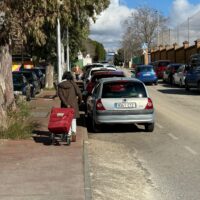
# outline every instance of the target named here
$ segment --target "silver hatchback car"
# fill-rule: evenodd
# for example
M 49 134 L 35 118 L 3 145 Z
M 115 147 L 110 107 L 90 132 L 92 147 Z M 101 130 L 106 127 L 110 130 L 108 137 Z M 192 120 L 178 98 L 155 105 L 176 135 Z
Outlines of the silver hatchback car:
M 153 103 L 151 99 L 148 94 L 147 90 L 145 86 L 142 82 L 137 79 L 133 78 L 120 78 L 115 77 L 111 78 L 106 78 L 100 79 L 99 83 L 94 87 L 92 94 L 87 100 L 87 118 L 90 125 L 91 130 L 95 132 L 99 132 L 101 124 L 127 124 L 134 123 L 146 126 L 144 131 L 151 132 L 155 129 L 154 128 L 155 117 Z

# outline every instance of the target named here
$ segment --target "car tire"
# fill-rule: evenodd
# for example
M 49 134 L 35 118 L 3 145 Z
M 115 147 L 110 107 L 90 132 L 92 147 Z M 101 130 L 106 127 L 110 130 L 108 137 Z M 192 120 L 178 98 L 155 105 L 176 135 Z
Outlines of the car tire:
M 148 132 L 153 132 L 154 130 L 154 123 L 148 123 L 146 124 L 145 125 L 145 131 Z
M 187 82 L 185 82 L 185 89 L 186 91 L 190 91 L 190 88 Z
M 181 89 L 183 87 L 182 80 L 180 78 L 179 85 Z
M 35 98 L 36 94 L 35 88 L 33 88 L 31 92 L 31 97 L 34 98 Z
M 197 89 L 199 93 L 200 91 L 200 80 L 197 84 Z
M 31 95 L 30 94 L 26 94 L 26 101 L 31 101 Z
M 154 81 L 154 85 L 158 85 L 158 84 L 157 80 L 155 83 Z
M 92 119 L 88 114 L 86 117 L 86 125 L 88 132 L 93 132 L 93 128 L 91 123 Z
M 100 125 L 98 123 L 97 125 L 94 119 L 92 119 L 92 131 L 96 133 L 100 132 Z

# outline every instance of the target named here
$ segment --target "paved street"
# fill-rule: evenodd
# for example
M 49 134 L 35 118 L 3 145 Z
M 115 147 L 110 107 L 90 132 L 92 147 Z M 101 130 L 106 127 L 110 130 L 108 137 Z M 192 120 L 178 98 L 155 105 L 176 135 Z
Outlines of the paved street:
M 161 200 L 179 200 L 198 200 L 200 196 L 200 172 L 199 168 L 200 164 L 200 129 L 199 131 L 200 96 L 195 90 L 191 92 L 186 93 L 184 88 L 169 87 L 161 83 L 157 86 L 148 86 L 149 93 L 153 100 L 156 111 L 156 127 L 154 133 L 145 133 L 143 127 L 137 127 L 133 125 L 107 126 L 103 127 L 102 133 L 89 133 L 89 156 L 91 173 L 92 191 L 93 199 L 127 199 L 144 200 L 148 199 Z

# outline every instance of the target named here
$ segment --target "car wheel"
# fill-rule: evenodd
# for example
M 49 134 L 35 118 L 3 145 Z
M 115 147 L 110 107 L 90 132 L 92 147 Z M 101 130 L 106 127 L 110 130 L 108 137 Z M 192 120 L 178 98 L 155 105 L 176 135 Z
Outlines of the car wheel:
M 94 119 L 92 119 L 92 126 L 93 132 L 97 133 L 100 132 L 100 125 L 98 123 L 97 125 Z
M 183 86 L 182 81 L 180 78 L 179 85 L 182 89 Z
M 200 82 L 198 82 L 197 87 L 198 92 L 200 92 Z
M 175 85 L 175 80 L 172 76 L 172 85 Z
M 145 125 L 145 131 L 148 132 L 153 132 L 154 128 L 154 123 L 148 123 L 146 124 Z
M 26 101 L 30 101 L 31 100 L 31 96 L 30 93 L 26 93 Z
M 185 85 L 185 89 L 186 91 L 190 91 L 190 88 L 186 80 Z
M 36 93 L 35 88 L 33 88 L 31 93 L 31 97 L 35 98 Z
M 154 81 L 154 85 L 158 85 L 158 84 L 157 80 L 155 83 Z

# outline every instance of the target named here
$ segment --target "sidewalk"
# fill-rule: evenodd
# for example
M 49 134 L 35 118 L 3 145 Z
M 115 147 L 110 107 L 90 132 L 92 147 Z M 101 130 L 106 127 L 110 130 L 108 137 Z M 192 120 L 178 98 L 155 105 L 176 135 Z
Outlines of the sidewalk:
M 84 170 L 88 171 L 84 167 L 84 139 L 87 138 L 87 134 L 83 118 L 78 121 L 77 134 L 77 141 L 68 146 L 63 142 L 58 145 L 49 145 L 48 131 L 47 127 L 50 111 L 52 106 L 59 106 L 60 102 L 58 98 L 52 101 L 51 97 L 56 93 L 53 91 L 43 91 L 36 99 L 31 101 L 30 103 L 33 108 L 31 113 L 33 120 L 36 120 L 41 126 L 34 131 L 33 139 L 27 140 L 11 141 L 9 140 L 0 145 L 0 170 L 1 174 L 0 193 L 0 199 L 3 200 L 84 200 L 85 199 Z

